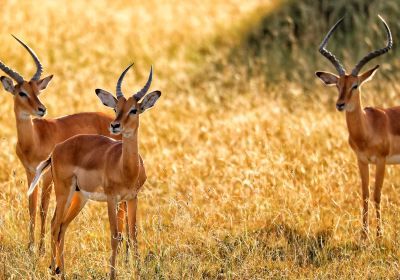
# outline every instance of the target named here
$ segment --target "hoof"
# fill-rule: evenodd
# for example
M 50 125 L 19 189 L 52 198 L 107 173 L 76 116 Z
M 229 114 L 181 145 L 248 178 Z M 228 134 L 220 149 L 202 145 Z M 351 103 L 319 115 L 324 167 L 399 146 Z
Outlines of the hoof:
M 27 249 L 30 254 L 34 253 L 34 244 L 33 243 L 29 243 Z
M 57 275 L 61 273 L 61 271 L 59 267 L 56 267 L 55 271 L 53 273 L 52 268 L 50 264 L 49 269 L 51 270 L 52 274 L 53 275 Z

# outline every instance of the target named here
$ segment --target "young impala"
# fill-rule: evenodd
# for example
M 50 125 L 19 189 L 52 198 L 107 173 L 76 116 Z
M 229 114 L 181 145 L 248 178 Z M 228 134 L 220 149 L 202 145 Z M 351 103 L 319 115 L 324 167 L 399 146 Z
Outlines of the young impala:
M 116 118 L 110 125 L 110 131 L 114 134 L 122 134 L 122 141 L 116 141 L 108 137 L 97 135 L 78 135 L 56 145 L 52 154 L 48 160 L 44 161 L 38 166 L 35 178 L 32 183 L 28 193 L 29 195 L 34 192 L 37 181 L 45 170 L 51 166 L 55 186 L 56 202 L 56 209 L 51 223 L 52 243 L 51 267 L 53 275 L 60 271 L 64 279 L 64 238 L 66 230 L 71 221 L 75 218 L 84 206 L 88 199 L 107 202 L 111 236 L 112 255 L 110 260 L 111 268 L 110 278 L 114 280 L 116 275 L 115 268 L 118 240 L 118 229 L 116 211 L 117 202 L 127 201 L 128 211 L 129 238 L 128 242 L 137 250 L 136 229 L 137 194 L 146 180 L 146 175 L 144 165 L 138 150 L 138 139 L 139 115 L 153 106 L 161 95 L 161 91 L 153 91 L 145 96 L 151 82 L 152 70 L 150 72 L 150 78 L 144 88 L 132 96 L 126 99 L 121 90 L 121 84 L 126 73 L 132 65 L 129 65 L 123 72 L 118 80 L 116 88 L 116 98 L 106 91 L 97 88 L 96 93 L 104 105 L 113 108 L 116 112 Z M 56 257 L 59 270 L 55 268 Z
M 395 107 L 384 109 L 373 107 L 367 107 L 363 109 L 361 103 L 361 85 L 365 82 L 371 80 L 380 65 L 378 65 L 360 75 L 359 73 L 363 66 L 372 59 L 381 55 L 389 51 L 392 46 L 392 38 L 390 30 L 385 21 L 379 16 L 385 27 L 388 41 L 386 47 L 374 51 L 368 54 L 357 63 L 350 75 L 346 74 L 345 70 L 336 57 L 325 48 L 330 37 L 341 22 L 343 18 L 336 23 L 327 34 L 320 46 L 319 51 L 324 56 L 333 64 L 338 72 L 339 76 L 326 72 L 316 72 L 316 74 L 327 86 L 336 86 L 338 90 L 339 94 L 336 104 L 337 110 L 346 112 L 346 121 L 349 134 L 349 143 L 357 157 L 358 164 L 361 180 L 363 204 L 363 226 L 362 237 L 366 239 L 368 232 L 368 214 L 369 192 L 369 164 L 376 164 L 376 169 L 374 195 L 374 200 L 376 209 L 377 225 L 377 237 L 382 236 L 381 213 L 380 203 L 381 199 L 381 191 L 384 178 L 385 168 L 386 164 L 400 164 L 400 107 Z
M 37 165 L 48 157 L 55 145 L 77 134 L 89 133 L 105 135 L 109 136 L 108 126 L 112 118 L 102 113 L 95 112 L 89 113 L 81 113 L 67 116 L 55 119 L 40 119 L 46 114 L 46 108 L 39 99 L 39 94 L 46 88 L 53 76 L 51 75 L 45 78 L 40 79 L 43 69 L 42 65 L 33 50 L 20 40 L 14 37 L 29 53 L 32 57 L 37 68 L 36 72 L 28 82 L 18 73 L 8 67 L 0 61 L 0 69 L 16 81 L 16 85 L 9 77 L 2 76 L 0 79 L 6 91 L 10 92 L 13 96 L 14 102 L 14 110 L 16 122 L 18 142 L 16 148 L 17 155 L 24 167 L 29 187 L 34 176 Z M 44 245 L 45 223 L 51 191 L 51 184 L 52 180 L 51 173 L 46 173 L 44 176 L 42 193 L 41 208 L 41 235 L 39 249 L 42 254 L 44 251 Z M 29 248 L 33 250 L 38 191 L 36 190 L 29 198 L 29 211 L 30 215 L 29 238 Z M 121 224 L 125 208 L 122 207 L 119 215 Z M 113 136 L 117 139 L 121 139 L 120 136 Z

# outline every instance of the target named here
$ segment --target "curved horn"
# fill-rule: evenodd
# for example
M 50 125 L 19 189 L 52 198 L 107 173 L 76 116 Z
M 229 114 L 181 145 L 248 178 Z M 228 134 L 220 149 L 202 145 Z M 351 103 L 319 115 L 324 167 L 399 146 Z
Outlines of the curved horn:
M 365 64 L 374 58 L 379 56 L 387 52 L 392 48 L 393 42 L 391 32 L 387 24 L 383 18 L 379 15 L 378 16 L 379 18 L 383 23 L 386 30 L 387 36 L 387 43 L 386 47 L 379 49 L 369 53 L 363 58 L 359 61 L 352 71 L 352 76 L 357 76 L 359 72 Z
M 152 80 L 153 66 L 151 66 L 151 67 L 148 79 L 144 87 L 139 91 L 135 94 L 134 93 L 134 98 L 138 101 L 146 94 L 150 87 Z
M 125 76 L 125 75 L 129 69 L 133 66 L 133 63 L 129 65 L 122 73 L 119 78 L 117 82 L 116 89 L 116 95 L 117 99 L 121 97 L 125 97 L 124 96 L 121 89 L 122 82 Z
M 36 72 L 31 79 L 31 80 L 35 81 L 39 80 L 41 75 L 43 71 L 43 67 L 40 61 L 37 56 L 32 49 L 19 39 L 15 36 L 11 34 L 29 53 L 32 57 L 36 65 L 37 70 L 36 71 Z
M 319 52 L 330 61 L 334 65 L 340 76 L 344 75 L 345 74 L 345 70 L 344 68 L 336 57 L 329 51 L 325 48 L 327 44 L 329 39 L 334 32 L 338 26 L 343 20 L 344 19 L 343 17 L 337 21 L 335 25 L 331 28 L 323 40 L 319 48 Z
M 3 71 L 18 83 L 22 83 L 24 80 L 22 76 L 17 72 L 8 67 L 2 62 L 0 60 L 0 69 Z

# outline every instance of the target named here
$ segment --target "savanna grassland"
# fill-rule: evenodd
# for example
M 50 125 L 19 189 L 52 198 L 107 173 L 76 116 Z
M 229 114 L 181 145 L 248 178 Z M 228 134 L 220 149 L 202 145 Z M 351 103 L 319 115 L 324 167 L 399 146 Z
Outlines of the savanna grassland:
M 361 214 L 361 191 L 355 156 L 348 145 L 344 115 L 334 110 L 336 90 L 323 87 L 314 77 L 315 70 L 335 70 L 316 50 L 325 33 L 338 17 L 346 13 L 346 20 L 328 45 L 349 68 L 367 52 L 384 44 L 384 31 L 376 16 L 382 13 L 392 30 L 395 44 L 393 51 L 371 63 L 364 70 L 380 62 L 381 67 L 374 80 L 364 86 L 363 101 L 365 105 L 388 106 L 400 104 L 398 84 L 400 54 L 396 45 L 400 38 L 400 4 L 396 1 L 267 1 L 213 0 L 131 1 L 2 1 L 0 25 L 0 59 L 27 77 L 35 70 L 29 56 L 9 34 L 17 35 L 33 47 L 45 66 L 44 75 L 54 74 L 55 78 L 40 98 L 48 109 L 48 117 L 54 117 L 84 111 L 102 111 L 114 114 L 99 102 L 94 93 L 98 87 L 113 91 L 118 75 L 131 62 L 135 62 L 134 70 L 127 74 L 123 88 L 126 94 L 136 92 L 144 83 L 151 63 L 155 70 L 152 88 L 161 90 L 163 94 L 156 107 L 142 116 L 140 131 L 140 150 L 146 165 L 148 180 L 139 196 L 138 219 L 141 277 L 147 279 L 399 279 L 400 237 L 400 168 L 395 166 L 388 168 L 382 196 L 384 235 L 382 240 L 376 240 L 373 204 L 370 211 L 371 231 L 368 242 L 360 242 Z M 46 237 L 46 255 L 42 258 L 28 253 L 28 215 L 25 173 L 15 153 L 16 137 L 12 98 L 8 92 L 1 90 L 0 99 L 0 210 L 0 279 L 48 279 L 50 233 Z M 107 211 L 105 203 L 90 202 L 71 225 L 66 235 L 66 270 L 68 279 L 107 279 L 110 248 Z M 132 279 L 133 264 L 126 268 L 123 253 L 118 259 L 118 279 Z M 47 222 L 48 229 L 54 206 L 53 196 Z

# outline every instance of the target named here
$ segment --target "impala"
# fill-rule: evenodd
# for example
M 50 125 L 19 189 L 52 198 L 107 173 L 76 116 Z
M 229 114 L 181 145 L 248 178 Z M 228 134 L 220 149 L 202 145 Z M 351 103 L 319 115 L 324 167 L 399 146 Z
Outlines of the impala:
M 40 79 L 43 69 L 42 64 L 32 49 L 19 39 L 13 36 L 29 53 L 32 57 L 37 69 L 31 80 L 27 81 L 18 73 L 10 68 L 0 61 L 0 69 L 4 71 L 9 77 L 3 76 L 0 79 L 2 84 L 6 91 L 10 92 L 13 96 L 18 141 L 16 147 L 16 151 L 17 155 L 24 167 L 28 183 L 30 185 L 34 176 L 37 165 L 48 157 L 56 144 L 78 134 L 89 133 L 105 135 L 109 136 L 108 126 L 112 118 L 102 113 L 95 112 L 89 113 L 81 113 L 67 116 L 55 119 L 40 119 L 46 114 L 46 108 L 39 99 L 39 94 L 47 87 L 53 76 L 51 75 L 45 78 Z M 39 250 L 43 254 L 44 246 L 45 222 L 52 188 L 51 186 L 52 178 L 51 173 L 44 174 L 41 204 L 41 229 Z M 29 249 L 33 250 L 38 191 L 36 190 L 29 198 L 29 211 L 30 215 L 29 238 Z M 124 213 L 124 207 L 122 207 L 119 215 L 121 224 Z M 16 83 L 16 84 L 9 78 L 10 76 Z M 119 135 L 114 138 L 120 139 Z
M 138 139 L 139 115 L 153 106 L 161 95 L 161 91 L 153 91 L 145 96 L 151 84 L 152 70 L 150 72 L 150 78 L 142 90 L 126 99 L 121 90 L 121 85 L 126 73 L 132 64 L 123 71 L 118 80 L 116 88 L 116 98 L 110 93 L 101 89 L 96 89 L 96 94 L 105 105 L 114 109 L 116 113 L 116 118 L 110 125 L 110 131 L 114 134 L 122 134 L 122 141 L 116 141 L 108 137 L 97 135 L 79 135 L 71 138 L 66 141 L 56 145 L 52 154 L 49 158 L 38 166 L 35 177 L 28 192 L 29 196 L 34 191 L 37 181 L 43 173 L 51 166 L 55 186 L 56 202 L 56 209 L 51 223 L 52 245 L 51 266 L 52 274 L 61 272 L 62 278 L 64 278 L 64 238 L 66 230 L 71 221 L 75 218 L 84 206 L 88 199 L 107 202 L 111 236 L 112 254 L 110 260 L 111 269 L 110 278 L 114 280 L 116 276 L 115 265 L 119 235 L 116 212 L 117 202 L 127 201 L 129 234 L 129 244 L 133 244 L 137 253 L 136 226 L 137 194 L 147 179 L 143 162 L 138 150 Z M 59 270 L 55 268 L 56 258 Z
M 377 226 L 377 236 L 381 237 L 383 233 L 381 222 L 381 209 L 380 205 L 381 197 L 381 192 L 384 179 L 385 167 L 388 164 L 400 164 L 400 107 L 395 107 L 384 109 L 373 107 L 367 107 L 363 109 L 361 103 L 361 85 L 366 82 L 372 79 L 377 70 L 379 65 L 359 75 L 360 71 L 365 64 L 374 58 L 379 56 L 389 51 L 392 46 L 392 38 L 390 30 L 384 19 L 379 16 L 385 28 L 387 36 L 387 43 L 386 47 L 378 49 L 368 54 L 357 63 L 349 76 L 336 57 L 325 48 L 330 37 L 341 22 L 343 18 L 338 21 L 330 30 L 322 42 L 319 48 L 320 53 L 328 59 L 335 67 L 339 75 L 326 72 L 316 72 L 316 74 L 327 86 L 336 86 L 338 90 L 339 94 L 336 104 L 337 110 L 346 112 L 346 121 L 349 134 L 349 143 L 356 155 L 361 179 L 363 206 L 362 219 L 363 217 L 362 237 L 366 238 L 368 234 L 368 215 L 369 193 L 369 164 L 375 164 L 376 168 L 374 194 L 373 196 L 376 210 Z

